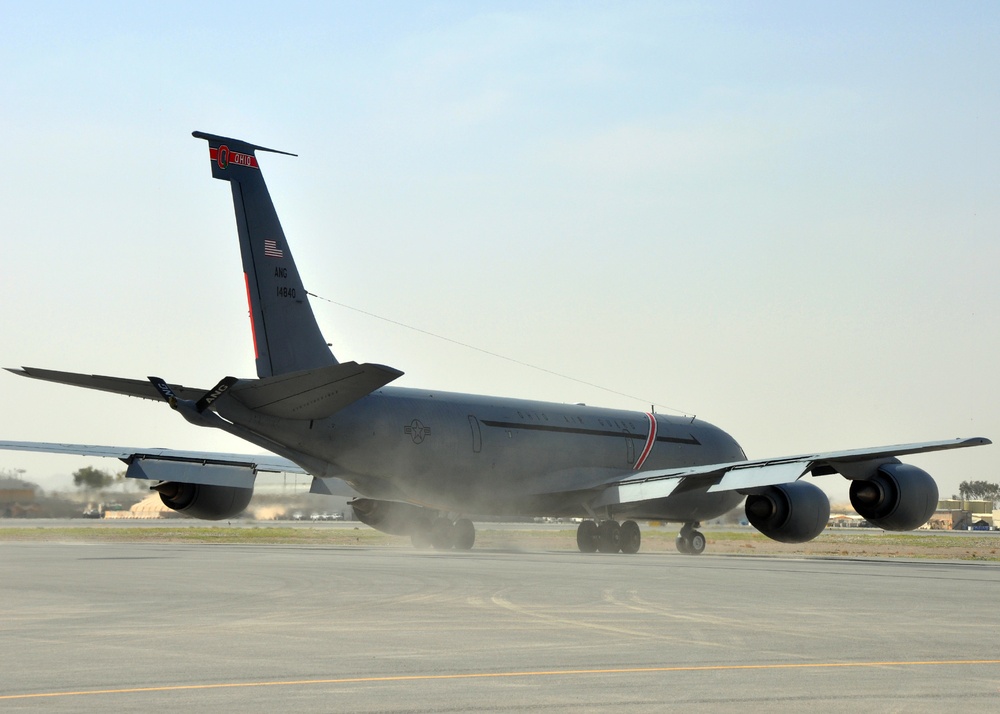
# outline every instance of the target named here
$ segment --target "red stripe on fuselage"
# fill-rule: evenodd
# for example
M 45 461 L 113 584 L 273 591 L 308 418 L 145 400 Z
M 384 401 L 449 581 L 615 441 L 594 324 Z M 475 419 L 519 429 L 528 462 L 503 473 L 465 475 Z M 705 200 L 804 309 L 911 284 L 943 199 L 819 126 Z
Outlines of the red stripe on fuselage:
M 244 272 L 248 306 L 250 319 L 253 344 L 255 353 L 255 360 L 259 358 L 259 353 L 257 345 L 257 340 L 255 331 L 253 307 L 252 303 L 248 276 L 246 272 Z
M 639 470 L 649 455 L 656 441 L 657 429 L 657 423 L 654 415 L 648 412 L 646 416 L 649 422 L 649 431 L 644 448 L 634 467 L 634 470 Z

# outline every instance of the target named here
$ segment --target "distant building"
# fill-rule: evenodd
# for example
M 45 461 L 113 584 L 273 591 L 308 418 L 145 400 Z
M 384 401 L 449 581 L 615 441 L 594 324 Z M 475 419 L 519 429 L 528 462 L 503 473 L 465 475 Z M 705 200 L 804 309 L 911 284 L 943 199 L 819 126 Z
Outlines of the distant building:
M 0 517 L 14 517 L 23 516 L 37 509 L 36 500 L 38 487 L 33 484 L 16 479 L 0 479 Z
M 36 497 L 37 486 L 33 484 L 16 479 L 0 479 L 0 504 L 6 504 L 25 501 L 34 501 Z
M 939 501 L 938 506 L 938 510 L 960 510 L 975 513 L 987 513 L 992 514 L 993 508 L 993 501 L 989 500 L 944 499 Z
M 993 502 L 988 500 L 977 500 L 946 499 L 939 501 L 938 508 L 929 522 L 931 528 L 959 530 L 967 530 L 977 526 L 982 529 L 991 528 L 995 525 L 993 506 Z

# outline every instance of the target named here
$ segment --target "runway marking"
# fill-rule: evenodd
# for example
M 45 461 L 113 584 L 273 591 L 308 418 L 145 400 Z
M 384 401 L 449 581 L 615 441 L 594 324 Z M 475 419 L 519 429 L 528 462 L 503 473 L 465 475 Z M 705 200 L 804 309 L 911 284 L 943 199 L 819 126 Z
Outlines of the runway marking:
M 486 679 L 599 675 L 683 672 L 708 672 L 750 670 L 815 669 L 886 667 L 953 666 L 1000 665 L 1000 660 L 930 660 L 922 661 L 851 662 L 764 664 L 754 665 L 714 665 L 626 668 L 591 669 L 480 673 L 461 673 L 430 675 L 407 675 L 257 682 L 205 684 L 75 691 L 67 692 L 47 692 L 11 695 L 0 695 L 0 701 L 61 697 L 168 692 L 263 687 L 280 687 L 333 684 L 384 683 L 473 679 Z
M 621 636 L 651 639 L 682 644 L 697 645 L 716 648 L 725 648 L 730 646 L 717 640 L 703 640 L 669 635 L 664 633 L 596 623 L 564 617 L 557 616 L 544 612 L 535 611 L 523 606 L 516 605 L 502 595 L 497 593 L 490 600 L 496 605 L 509 611 L 525 617 L 531 617 L 549 624 L 575 628 L 596 630 L 603 632 L 608 632 Z M 611 591 L 605 590 L 605 600 Z

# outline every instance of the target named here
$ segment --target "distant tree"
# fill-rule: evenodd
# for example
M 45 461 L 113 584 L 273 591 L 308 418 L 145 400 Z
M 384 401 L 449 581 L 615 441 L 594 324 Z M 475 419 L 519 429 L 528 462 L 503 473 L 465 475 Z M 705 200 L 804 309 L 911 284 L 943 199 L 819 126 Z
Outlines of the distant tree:
M 126 478 L 126 470 L 121 470 L 113 476 L 113 484 L 121 486 L 124 491 L 144 492 L 148 490 L 148 482 L 142 479 Z
M 996 508 L 1000 503 L 1000 484 L 984 481 L 962 481 L 959 486 L 959 494 L 963 500 L 981 500 L 992 501 Z
M 77 470 L 73 474 L 73 479 L 75 486 L 81 489 L 97 491 L 107 487 L 115 482 L 115 477 L 103 470 L 90 467 L 85 467 Z

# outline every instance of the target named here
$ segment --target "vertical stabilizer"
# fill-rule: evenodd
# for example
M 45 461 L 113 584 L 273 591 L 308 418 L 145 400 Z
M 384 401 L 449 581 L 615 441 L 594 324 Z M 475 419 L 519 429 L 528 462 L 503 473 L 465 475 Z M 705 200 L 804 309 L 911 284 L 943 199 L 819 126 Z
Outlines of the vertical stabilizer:
M 227 181 L 231 184 L 249 306 L 258 377 L 262 378 L 308 369 L 337 364 L 317 324 L 255 156 L 255 150 L 291 155 L 238 140 L 194 131 L 192 136 L 209 141 L 213 177 Z

